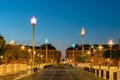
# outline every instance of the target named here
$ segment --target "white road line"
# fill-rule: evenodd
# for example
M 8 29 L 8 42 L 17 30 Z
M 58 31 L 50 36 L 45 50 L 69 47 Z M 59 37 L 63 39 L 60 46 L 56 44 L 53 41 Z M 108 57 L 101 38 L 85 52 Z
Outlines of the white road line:
M 67 74 L 70 76 L 71 80 L 75 80 L 74 79 L 70 73 L 69 74 L 69 70 L 66 69 Z
M 52 80 L 56 72 L 56 69 L 54 73 L 53 73 L 51 78 L 49 79 Z

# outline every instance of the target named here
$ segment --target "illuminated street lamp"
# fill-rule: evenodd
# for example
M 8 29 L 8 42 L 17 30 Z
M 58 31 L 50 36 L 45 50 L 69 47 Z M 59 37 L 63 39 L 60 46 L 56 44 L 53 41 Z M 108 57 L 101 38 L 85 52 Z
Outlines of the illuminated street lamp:
M 102 45 L 99 45 L 98 48 L 99 50 L 99 54 L 97 55 L 100 55 L 100 56 L 99 56 L 98 57 L 99 69 L 101 69 L 101 65 L 100 62 L 102 61 L 100 61 L 101 55 L 101 51 L 103 49 Z
M 40 70 L 40 54 L 37 55 L 38 57 L 39 68 Z
M 13 41 L 12 39 L 10 42 L 10 45 L 14 45 L 15 43 L 14 39 Z
M 41 59 L 41 63 L 42 65 L 42 60 L 43 56 L 42 54 L 40 55 Z
M 32 54 L 32 65 L 34 68 L 34 53 L 35 49 L 34 44 L 34 28 L 37 22 L 37 19 L 33 16 L 31 19 L 32 31 L 32 51 L 33 49 Z
M 74 49 L 76 44 L 74 44 L 76 43 L 72 44 L 73 52 L 73 64 L 75 60 L 75 58 Z
M 23 46 L 22 44 L 21 49 L 24 50 L 25 48 L 24 44 Z
M 46 63 L 48 63 L 48 45 L 47 47 L 48 43 L 48 39 L 46 37 L 45 41 L 46 45 Z
M 83 27 L 81 31 L 82 41 L 82 56 L 84 53 L 84 41 L 85 29 Z
M 25 46 L 23 45 L 21 46 L 22 54 L 25 54 L 23 53 L 25 49 Z M 24 59 L 23 57 L 22 62 L 23 64 Z
M 9 44 L 12 46 L 16 45 L 15 44 L 15 41 L 13 40 L 11 40 Z M 7 56 L 6 58 L 6 63 L 7 61 Z M 14 56 L 14 52 L 13 55 Z M 15 57 L 13 57 L 13 58 L 14 58 Z M 14 60 L 13 61 L 14 63 Z
M 113 52 L 111 52 L 113 44 L 114 44 L 112 40 L 109 40 L 108 44 L 110 48 L 110 56 L 109 65 L 109 69 L 111 65 L 112 54 L 111 53 Z
M 31 49 L 29 47 L 28 51 L 30 56 L 30 61 L 29 59 L 31 67 L 32 70 L 32 58 Z M 32 72 L 32 71 L 31 70 L 31 72 Z

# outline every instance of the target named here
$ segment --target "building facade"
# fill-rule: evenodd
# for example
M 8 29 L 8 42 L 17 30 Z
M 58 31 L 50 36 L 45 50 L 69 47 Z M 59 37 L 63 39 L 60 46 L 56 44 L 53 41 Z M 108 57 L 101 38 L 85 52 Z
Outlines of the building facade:
M 84 63 L 89 63 L 93 65 L 101 65 L 105 66 L 109 64 L 110 63 L 113 65 L 119 65 L 120 63 L 120 59 L 116 60 L 118 61 L 116 63 L 114 59 L 109 60 L 111 59 L 109 58 L 104 58 L 103 55 L 106 51 L 110 50 L 110 49 L 109 45 L 101 44 L 102 45 L 97 44 L 91 45 L 86 45 L 85 43 L 84 48 L 84 53 L 82 56 L 82 46 L 78 45 L 75 45 L 77 46 L 73 49 L 72 47 L 67 48 L 66 51 L 66 59 L 68 63 L 79 63 L 80 62 L 81 64 L 81 61 L 78 61 L 81 59 L 78 57 L 83 57 L 84 55 L 84 61 L 85 59 Z M 120 50 L 120 39 L 118 44 L 114 44 L 112 47 L 112 50 L 115 51 Z
M 82 57 L 86 55 L 89 56 L 90 52 L 91 52 L 90 47 L 89 45 L 84 45 L 84 54 L 82 54 L 82 46 L 78 45 L 76 45 L 75 48 L 72 48 L 72 46 L 66 49 L 66 57 L 67 63 L 79 63 L 80 61 L 78 60 Z M 87 58 L 85 62 L 88 61 Z
M 35 58 L 36 64 L 39 63 L 60 63 L 61 61 L 61 51 L 56 50 L 56 48 L 50 44 L 46 44 L 48 45 L 36 46 L 35 47 Z M 32 47 L 31 46 L 31 48 L 32 48 Z

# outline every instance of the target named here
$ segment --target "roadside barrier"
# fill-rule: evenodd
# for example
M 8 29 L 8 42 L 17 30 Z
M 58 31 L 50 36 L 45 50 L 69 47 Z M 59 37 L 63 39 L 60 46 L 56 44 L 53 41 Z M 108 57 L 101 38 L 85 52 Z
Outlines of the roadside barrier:
M 18 72 L 23 71 L 27 71 L 27 64 L 4 64 L 0 65 L 0 76 L 4 76 L 8 74 L 20 73 Z
M 120 73 L 120 69 L 116 68 L 117 67 L 112 67 L 109 69 L 108 69 L 105 67 L 100 66 L 102 67 L 99 69 L 99 67 L 91 66 L 93 67 L 87 66 L 89 67 L 85 66 L 83 69 L 83 70 L 95 75 L 96 76 L 104 78 L 106 80 L 120 80 L 120 75 L 119 77 Z

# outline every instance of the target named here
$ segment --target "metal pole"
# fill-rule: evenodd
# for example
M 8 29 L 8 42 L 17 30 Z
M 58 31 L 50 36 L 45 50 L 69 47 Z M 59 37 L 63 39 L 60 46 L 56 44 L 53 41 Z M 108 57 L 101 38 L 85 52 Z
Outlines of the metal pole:
M 40 69 L 40 54 L 39 56 L 39 71 Z
M 48 47 L 46 43 L 46 64 L 48 61 L 47 62 L 48 59 L 48 53 L 47 49 Z
M 34 25 L 32 25 L 32 50 L 33 48 L 32 53 L 32 70 L 34 67 L 34 53 L 35 49 L 34 44 Z
M 110 45 L 110 58 L 109 62 L 110 60 L 109 64 L 110 62 L 110 68 L 111 66 L 111 58 L 112 60 L 111 49 L 112 47 Z
M 82 55 L 84 55 L 84 35 L 82 35 Z
M 74 47 L 73 49 L 73 64 L 74 62 Z

